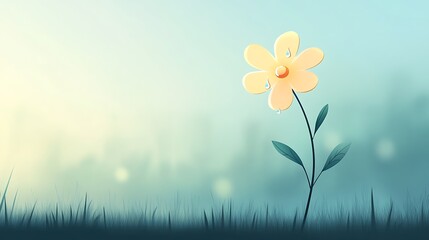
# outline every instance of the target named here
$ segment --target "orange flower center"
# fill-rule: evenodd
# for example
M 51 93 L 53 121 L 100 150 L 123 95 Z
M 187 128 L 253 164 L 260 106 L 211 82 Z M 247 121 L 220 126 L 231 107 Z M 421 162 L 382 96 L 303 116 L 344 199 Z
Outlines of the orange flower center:
M 284 77 L 288 76 L 289 72 L 289 69 L 287 67 L 283 66 L 279 66 L 275 69 L 275 73 L 278 78 L 286 78 Z

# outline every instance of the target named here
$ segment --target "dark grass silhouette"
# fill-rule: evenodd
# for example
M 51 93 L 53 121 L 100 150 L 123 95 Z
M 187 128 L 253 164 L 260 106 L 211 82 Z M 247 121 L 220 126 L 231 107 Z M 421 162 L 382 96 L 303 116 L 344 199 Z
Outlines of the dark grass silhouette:
M 232 201 L 223 203 L 219 208 L 212 208 L 208 211 L 203 210 L 199 217 L 179 218 L 174 216 L 174 211 L 166 211 L 160 212 L 157 206 L 151 209 L 146 207 L 140 211 L 135 211 L 135 216 L 127 216 L 110 212 L 105 207 L 95 208 L 86 193 L 82 201 L 77 207 L 60 208 L 58 203 L 52 210 L 37 209 L 37 202 L 22 211 L 16 211 L 17 192 L 14 194 L 12 203 L 9 207 L 7 196 L 10 180 L 10 176 L 1 197 L 0 206 L 0 239 L 429 239 L 429 221 L 423 201 L 422 205 L 412 210 L 407 214 L 395 213 L 394 204 L 392 200 L 387 211 L 377 210 L 374 201 L 374 193 L 371 189 L 371 197 L 367 209 L 360 209 L 357 213 L 340 209 L 336 212 L 323 213 L 309 221 L 305 229 L 301 231 L 300 222 L 301 217 L 297 208 L 293 217 L 285 217 L 278 213 L 267 204 L 262 210 L 250 207 L 244 213 L 235 211 Z

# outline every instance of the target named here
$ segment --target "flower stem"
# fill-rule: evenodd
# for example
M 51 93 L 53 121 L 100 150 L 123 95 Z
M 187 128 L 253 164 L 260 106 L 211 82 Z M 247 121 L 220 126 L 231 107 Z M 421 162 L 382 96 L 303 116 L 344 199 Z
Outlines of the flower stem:
M 303 230 L 306 222 L 309 208 L 311 200 L 315 179 L 315 154 L 314 139 L 308 119 L 305 111 L 297 95 L 293 89 L 292 91 L 295 97 L 298 102 L 304 116 L 307 126 L 311 143 L 312 151 L 312 172 L 311 183 L 309 186 L 309 193 L 305 211 L 304 216 L 301 227 L 301 230 Z

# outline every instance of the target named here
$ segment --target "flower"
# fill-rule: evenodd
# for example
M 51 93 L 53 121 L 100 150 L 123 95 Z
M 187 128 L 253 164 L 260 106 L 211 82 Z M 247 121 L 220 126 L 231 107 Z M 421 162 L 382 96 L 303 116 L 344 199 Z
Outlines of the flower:
M 274 45 L 275 53 L 275 57 L 267 50 L 261 46 L 256 44 L 249 45 L 245 50 L 244 57 L 249 65 L 262 71 L 250 72 L 243 77 L 243 83 L 244 87 L 249 93 L 258 94 L 263 93 L 271 89 L 269 97 L 269 106 L 274 110 L 284 110 L 289 108 L 293 100 L 292 90 L 303 93 L 311 90 L 315 88 L 318 82 L 317 76 L 313 73 L 305 70 L 315 67 L 323 60 L 324 54 L 319 48 L 308 48 L 296 56 L 299 45 L 299 35 L 295 32 L 291 31 L 285 33 L 278 37 Z

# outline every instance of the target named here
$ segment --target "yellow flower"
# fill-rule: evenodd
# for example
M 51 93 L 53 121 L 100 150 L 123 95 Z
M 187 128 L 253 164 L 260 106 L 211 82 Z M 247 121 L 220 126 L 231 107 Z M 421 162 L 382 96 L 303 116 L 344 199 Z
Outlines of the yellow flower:
M 261 46 L 256 44 L 249 45 L 245 50 L 244 57 L 248 64 L 261 71 L 250 72 L 243 77 L 243 83 L 244 87 L 248 92 L 256 94 L 263 93 L 271 89 L 269 100 L 269 106 L 274 110 L 285 110 L 291 106 L 293 99 L 292 90 L 299 92 L 307 92 L 315 88 L 318 82 L 318 78 L 314 73 L 305 71 L 316 66 L 323 60 L 324 54 L 319 48 L 308 48 L 296 56 L 299 45 L 299 37 L 297 33 L 292 31 L 285 33 L 278 37 L 274 45 L 275 53 L 275 57 L 267 50 Z

